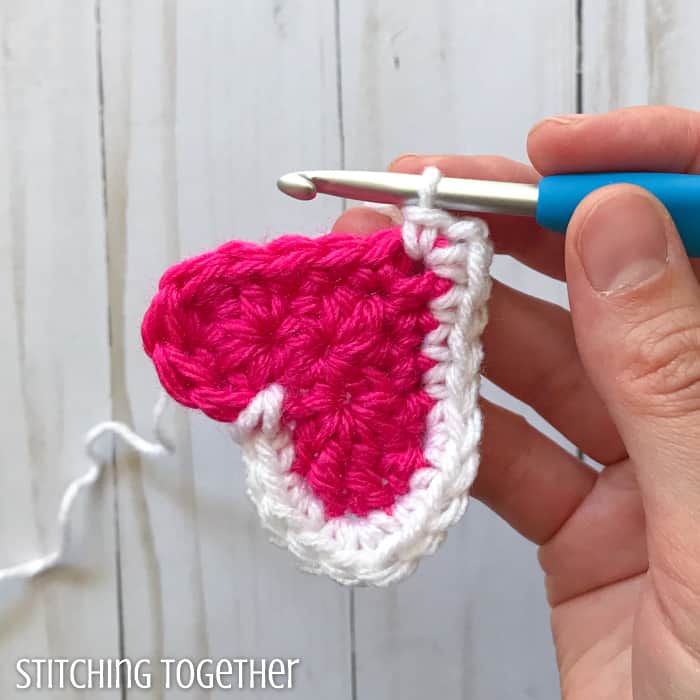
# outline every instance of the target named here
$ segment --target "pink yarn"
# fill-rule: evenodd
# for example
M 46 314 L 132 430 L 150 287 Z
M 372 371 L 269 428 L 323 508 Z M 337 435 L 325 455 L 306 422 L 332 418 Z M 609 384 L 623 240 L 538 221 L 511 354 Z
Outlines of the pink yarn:
M 282 424 L 291 431 L 295 452 L 292 470 L 301 475 L 324 505 L 326 519 L 348 514 L 363 516 L 376 509 L 390 511 L 397 498 L 408 491 L 411 474 L 427 465 L 423 452 L 427 415 L 435 402 L 423 389 L 423 374 L 435 363 L 421 353 L 423 338 L 438 325 L 428 306 L 431 300 L 446 293 L 453 283 L 432 273 L 405 254 L 400 227 L 365 236 L 333 234 L 314 239 L 287 235 L 264 246 L 234 240 L 211 252 L 177 264 L 164 275 L 142 325 L 144 348 L 152 359 L 164 388 L 177 401 L 222 422 L 233 422 L 259 391 L 274 383 L 284 388 Z

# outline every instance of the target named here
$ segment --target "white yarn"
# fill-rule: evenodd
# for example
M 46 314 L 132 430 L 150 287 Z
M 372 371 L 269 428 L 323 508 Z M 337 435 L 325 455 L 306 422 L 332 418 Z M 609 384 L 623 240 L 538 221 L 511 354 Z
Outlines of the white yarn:
M 87 472 L 73 480 L 65 489 L 59 508 L 57 519 L 59 535 L 59 542 L 56 549 L 46 554 L 16 565 L 0 569 L 0 583 L 9 580 L 28 580 L 61 565 L 70 546 L 70 519 L 76 501 L 81 492 L 89 489 L 97 483 L 105 470 L 106 460 L 98 454 L 97 447 L 99 441 L 105 435 L 113 435 L 140 454 L 152 458 L 160 457 L 174 450 L 162 432 L 161 420 L 170 399 L 163 393 L 153 408 L 153 418 L 155 442 L 148 441 L 137 434 L 123 423 L 112 421 L 101 422 L 93 427 L 84 437 L 84 444 L 86 453 L 93 463 Z
M 412 572 L 422 556 L 432 553 L 445 538 L 445 530 L 463 515 L 468 502 L 468 491 L 477 473 L 482 422 L 478 401 L 482 350 L 480 340 L 487 318 L 486 304 L 491 286 L 489 274 L 492 252 L 485 223 L 478 219 L 455 219 L 445 212 L 432 208 L 440 173 L 436 168 L 427 168 L 418 206 L 404 207 L 402 232 L 405 251 L 414 259 L 422 259 L 426 267 L 454 283 L 449 292 L 431 302 L 431 309 L 439 326 L 425 337 L 422 352 L 437 362 L 424 376 L 426 390 L 436 401 L 426 420 L 425 460 L 432 466 L 414 472 L 408 493 L 398 499 L 391 514 L 377 510 L 365 518 L 340 517 L 325 521 L 323 505 L 299 475 L 289 472 L 295 456 L 290 431 L 279 424 L 285 389 L 274 384 L 259 393 L 234 424 L 234 436 L 241 444 L 247 472 L 248 492 L 271 539 L 294 553 L 307 571 L 326 574 L 343 584 L 389 585 Z M 446 246 L 434 247 L 439 234 L 449 240 Z

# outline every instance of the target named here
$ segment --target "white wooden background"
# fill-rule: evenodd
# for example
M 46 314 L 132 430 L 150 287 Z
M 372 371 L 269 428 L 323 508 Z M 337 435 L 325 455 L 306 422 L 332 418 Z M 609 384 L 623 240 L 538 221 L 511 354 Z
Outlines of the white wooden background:
M 279 195 L 273 185 L 281 172 L 310 167 L 379 169 L 400 152 L 497 153 L 524 159 L 525 135 L 534 120 L 549 114 L 650 102 L 700 107 L 699 4 L 696 0 L 441 0 L 0 0 L 0 565 L 16 563 L 55 544 L 55 515 L 63 487 L 86 467 L 80 437 L 93 423 L 112 416 L 148 433 L 158 382 L 140 346 L 139 322 L 163 270 L 174 261 L 234 237 L 264 240 L 284 231 L 322 232 L 341 211 L 341 202 L 326 198 L 304 205 Z M 291 557 L 268 544 L 244 495 L 241 459 L 220 425 L 178 411 L 171 420 L 178 436 L 176 457 L 155 464 L 117 455 L 108 477 L 77 514 L 74 565 L 21 589 L 0 589 L 0 698 L 14 698 L 18 657 L 300 657 L 298 681 L 290 697 L 346 700 L 556 698 L 558 685 L 540 574 L 532 547 L 476 503 L 442 549 L 407 582 L 389 590 L 350 590 L 298 572 Z M 563 288 L 500 259 L 495 274 L 520 288 L 564 302 Z M 90 697 L 137 697 L 137 691 L 92 691 Z M 223 697 L 220 693 L 190 690 L 188 698 Z M 165 697 L 157 678 L 150 697 Z

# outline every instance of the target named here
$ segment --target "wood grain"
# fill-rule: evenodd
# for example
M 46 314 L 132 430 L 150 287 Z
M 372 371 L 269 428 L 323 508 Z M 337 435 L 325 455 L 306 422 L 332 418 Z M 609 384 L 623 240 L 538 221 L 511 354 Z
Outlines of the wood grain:
M 105 231 L 102 190 L 96 33 L 93 2 L 27 3 L 17 0 L 0 4 L 0 339 L 0 381 L 2 385 L 0 435 L 0 565 L 19 563 L 57 546 L 56 515 L 62 492 L 69 481 L 87 468 L 81 437 L 95 423 L 110 415 L 110 394 Z M 45 697 L 48 691 L 16 691 L 15 659 L 31 657 L 115 657 L 118 653 L 118 617 L 115 557 L 114 504 L 110 478 L 102 482 L 97 498 L 82 502 L 73 524 L 72 567 L 48 575 L 23 588 L 8 584 L 0 589 L 0 697 Z M 78 690 L 66 690 L 61 697 L 83 697 Z M 95 690 L 91 697 L 113 697 L 112 692 Z
M 615 3 L 586 2 L 583 13 L 584 61 L 584 110 L 594 112 L 641 104 L 664 104 L 700 109 L 700 94 L 697 88 L 697 78 L 700 73 L 700 55 L 697 49 L 697 36 L 700 23 L 700 3 L 683 0 L 646 0 L 642 2 L 625 0 Z

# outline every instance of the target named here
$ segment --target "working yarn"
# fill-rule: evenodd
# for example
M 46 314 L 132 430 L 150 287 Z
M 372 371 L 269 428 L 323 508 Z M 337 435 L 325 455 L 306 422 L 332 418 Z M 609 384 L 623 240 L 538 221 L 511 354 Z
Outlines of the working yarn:
M 423 555 L 432 552 L 444 538 L 446 528 L 462 516 L 477 468 L 481 421 L 478 400 L 481 351 L 480 336 L 485 324 L 492 251 L 484 222 L 476 219 L 456 219 L 432 206 L 440 172 L 427 169 L 419 205 L 403 208 L 404 224 L 368 236 L 331 234 L 315 239 L 286 235 L 264 246 L 235 240 L 213 251 L 178 264 L 165 273 L 142 325 L 143 342 L 166 391 L 177 401 L 231 426 L 248 468 L 248 490 L 263 523 L 275 541 L 288 547 L 309 571 L 325 573 L 344 584 L 387 584 L 409 574 Z

